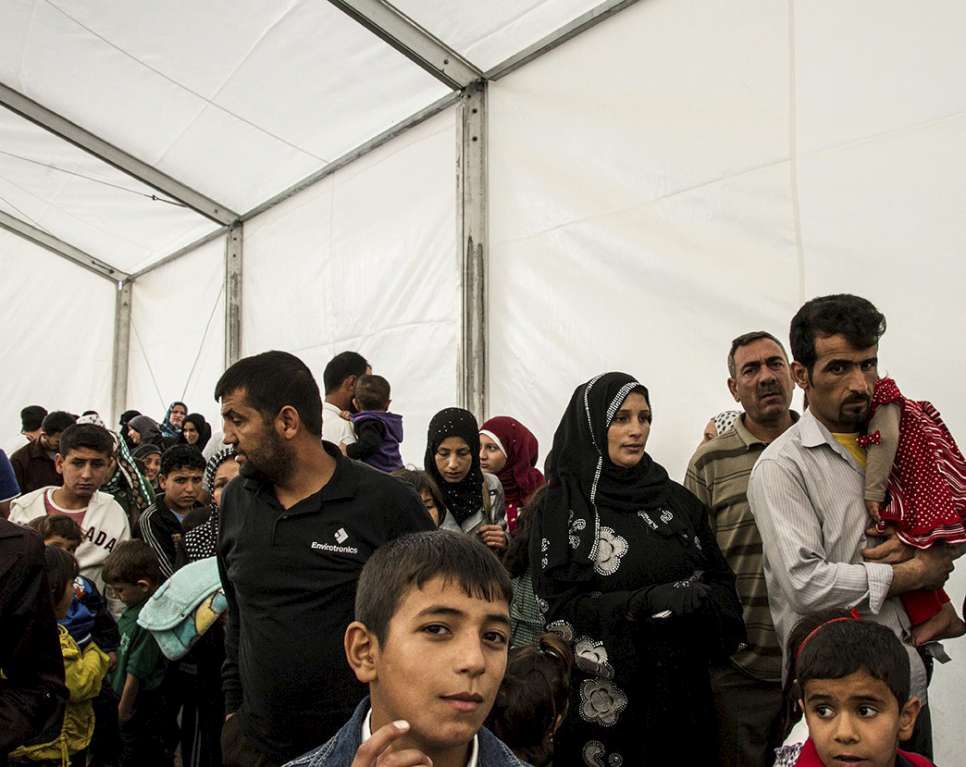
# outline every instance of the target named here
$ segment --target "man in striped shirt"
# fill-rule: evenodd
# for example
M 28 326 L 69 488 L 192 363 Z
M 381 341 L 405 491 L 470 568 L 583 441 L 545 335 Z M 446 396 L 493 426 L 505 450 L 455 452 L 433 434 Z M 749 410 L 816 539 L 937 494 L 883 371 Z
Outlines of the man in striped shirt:
M 738 650 L 727 665 L 713 670 L 712 680 L 719 725 L 719 764 L 723 767 L 763 767 L 771 764 L 782 709 L 781 650 L 771 618 L 762 561 L 762 542 L 747 500 L 748 480 L 755 462 L 770 442 L 783 433 L 799 417 L 789 410 L 794 387 L 787 356 L 781 343 L 772 334 L 757 330 L 734 339 L 728 356 L 729 390 L 745 411 L 732 428 L 700 446 L 689 464 L 685 484 L 709 508 L 710 520 L 721 549 L 735 574 L 749 642 Z
M 867 300 L 853 295 L 831 295 L 807 301 L 792 320 L 790 334 L 794 379 L 808 396 L 809 410 L 763 452 L 749 479 L 748 499 L 762 538 L 765 572 L 772 615 L 780 642 L 784 643 L 798 619 L 824 610 L 857 608 L 864 618 L 889 627 L 904 643 L 910 657 L 910 693 L 924 702 L 911 741 L 902 748 L 932 757 L 931 727 L 926 699 L 927 666 L 910 640 L 910 622 L 897 596 L 910 590 L 940 588 L 952 570 L 952 553 L 946 545 L 913 551 L 893 534 L 883 540 L 873 538 L 864 502 L 865 455 L 857 440 L 867 421 L 877 373 L 878 342 L 886 327 L 885 317 Z

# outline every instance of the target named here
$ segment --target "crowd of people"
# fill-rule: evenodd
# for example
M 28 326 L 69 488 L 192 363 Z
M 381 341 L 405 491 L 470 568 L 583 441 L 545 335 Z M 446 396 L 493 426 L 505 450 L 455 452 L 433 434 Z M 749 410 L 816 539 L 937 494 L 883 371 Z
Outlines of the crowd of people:
M 0 764 L 183 765 L 426 767 L 703 765 L 729 767 L 931 764 L 933 746 L 927 691 L 935 660 L 947 660 L 940 641 L 964 635 L 966 626 L 942 589 L 966 540 L 966 461 L 933 405 L 906 397 L 877 367 L 886 319 L 869 301 L 849 294 L 811 299 L 790 320 L 789 349 L 770 331 L 747 332 L 727 346 L 728 390 L 740 408 L 694 424 L 700 442 L 681 484 L 646 450 L 655 411 L 648 389 L 636 376 L 609 371 L 575 387 L 539 470 L 540 446 L 530 428 L 511 416 L 478 420 L 468 410 L 447 406 L 430 419 L 423 466 L 402 465 L 403 416 L 391 411 L 391 386 L 358 352 L 341 352 L 322 371 L 323 391 L 301 359 L 279 350 L 247 357 L 228 368 L 213 389 L 223 420 L 218 432 L 183 402 L 172 402 L 160 422 L 132 409 L 109 427 L 97 413 L 22 408 L 22 444 L 0 461 Z M 803 413 L 790 409 L 796 384 L 806 393 Z

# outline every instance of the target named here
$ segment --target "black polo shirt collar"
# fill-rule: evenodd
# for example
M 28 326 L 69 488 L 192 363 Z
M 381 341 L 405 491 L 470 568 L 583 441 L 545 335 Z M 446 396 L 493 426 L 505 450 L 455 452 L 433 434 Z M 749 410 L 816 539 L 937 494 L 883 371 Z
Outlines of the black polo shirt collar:
M 324 503 L 354 498 L 357 494 L 359 482 L 359 469 L 354 462 L 343 455 L 337 446 L 332 443 L 322 441 L 323 449 L 337 462 L 331 479 L 318 492 L 300 501 L 287 510 L 283 508 L 275 495 L 273 483 L 252 478 L 244 478 L 243 487 L 279 511 L 289 515 L 315 512 L 320 510 Z

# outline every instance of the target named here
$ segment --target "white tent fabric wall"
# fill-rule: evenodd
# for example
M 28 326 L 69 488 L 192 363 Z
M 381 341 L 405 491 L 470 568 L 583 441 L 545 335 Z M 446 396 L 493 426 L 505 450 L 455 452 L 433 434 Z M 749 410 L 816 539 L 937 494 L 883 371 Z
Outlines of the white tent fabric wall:
M 112 364 L 116 286 L 4 230 L 0 230 L 0 327 L 4 328 L 0 365 L 4 408 L 0 412 L 0 447 L 6 449 L 21 444 L 15 437 L 20 431 L 19 410 L 27 404 L 41 404 L 49 410 L 60 409 L 78 413 L 92 408 L 106 418 L 110 417 Z
M 405 462 L 421 466 L 428 420 L 438 408 L 455 404 L 458 301 L 458 269 L 455 196 L 455 109 L 449 109 L 254 220 L 245 226 L 242 343 L 245 356 L 275 348 L 290 351 L 306 362 L 321 385 L 323 367 L 333 355 L 346 349 L 360 351 L 392 386 L 393 410 L 404 416 L 405 438 L 402 451 Z
M 732 404 L 724 386 L 729 339 L 746 330 L 765 328 L 786 340 L 789 320 L 803 299 L 829 292 L 857 292 L 875 301 L 891 321 L 881 349 L 882 365 L 912 397 L 932 399 L 962 443 L 966 438 L 966 412 L 959 383 L 966 374 L 958 296 L 966 275 L 966 232 L 962 225 L 966 137 L 961 79 L 966 56 L 953 31 L 966 25 L 966 8 L 953 2 L 937 3 L 926 16 L 901 2 L 832 4 L 648 0 L 490 87 L 491 232 L 489 413 L 511 413 L 535 428 L 545 452 L 574 386 L 604 369 L 626 369 L 651 387 L 656 414 L 649 450 L 679 478 L 709 416 Z M 948 645 L 955 662 L 938 670 L 930 692 L 938 763 L 956 763 L 966 743 L 957 715 L 966 673 L 966 654 L 961 640 Z M 966 566 L 961 565 L 947 589 L 957 606 L 966 592 Z
M 213 397 L 214 385 L 224 369 L 224 349 L 225 329 L 224 284 L 225 242 L 223 236 L 197 249 L 184 257 L 148 273 L 134 282 L 132 300 L 132 318 L 127 405 L 160 421 L 171 401 L 183 400 L 191 412 L 200 412 L 212 425 L 213 432 L 220 430 L 219 408 Z

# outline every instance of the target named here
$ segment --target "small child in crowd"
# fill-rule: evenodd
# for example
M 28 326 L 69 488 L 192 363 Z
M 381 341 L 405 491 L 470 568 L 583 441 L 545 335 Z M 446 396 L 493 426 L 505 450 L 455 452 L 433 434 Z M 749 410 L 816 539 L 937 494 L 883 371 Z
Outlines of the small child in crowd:
M 899 749 L 899 743 L 911 738 L 921 704 L 918 698 L 910 696 L 910 674 L 909 655 L 895 634 L 886 627 L 839 612 L 805 618 L 793 629 L 789 644 L 789 668 L 795 677 L 789 679 L 788 687 L 807 725 L 808 739 L 778 748 L 775 767 L 832 767 L 852 763 L 878 767 L 933 767 L 928 758 Z
M 73 596 L 66 615 L 58 620 L 82 651 L 92 642 L 109 657 L 109 671 L 116 663 L 120 638 L 116 623 L 109 611 L 107 604 L 94 582 L 79 573 L 73 580 Z M 94 764 L 112 765 L 116 763 L 120 750 L 117 713 L 117 698 L 106 676 L 102 680 L 100 693 L 91 701 L 94 717 L 94 730 L 88 751 Z M 46 545 L 60 548 L 73 556 L 83 538 L 83 532 L 76 522 L 66 516 L 42 516 L 29 521 L 28 526 L 38 532 Z
M 50 763 L 81 767 L 87 764 L 87 750 L 93 734 L 95 721 L 92 701 L 100 693 L 102 681 L 108 671 L 109 657 L 93 642 L 88 641 L 83 648 L 79 646 L 63 623 L 59 627 L 60 643 L 64 661 L 65 681 L 70 694 L 61 731 L 55 740 L 47 743 L 20 748 L 10 755 L 11 764 Z M 45 550 L 45 568 L 55 614 L 60 621 L 64 620 L 74 597 L 74 580 L 78 574 L 78 563 L 70 553 L 56 546 L 47 546 Z
M 391 472 L 393 476 L 408 484 L 414 488 L 437 527 L 441 525 L 446 516 L 446 508 L 440 489 L 432 477 L 425 471 L 404 468 Z
M 112 687 L 120 697 L 118 712 L 122 748 L 121 767 L 168 766 L 173 765 L 173 757 L 168 745 L 172 736 L 167 727 L 161 688 L 165 673 L 165 660 L 156 641 L 148 631 L 140 627 L 137 621 L 140 610 L 157 588 L 161 580 L 157 557 L 151 547 L 142 541 L 136 540 L 118 544 L 104 563 L 103 575 L 108 587 L 126 607 L 118 622 L 121 638 L 117 663 L 111 675 Z
M 929 402 L 909 400 L 902 395 L 893 379 L 887 377 L 877 380 L 872 400 L 867 434 L 859 437 L 859 445 L 867 448 L 865 483 L 865 498 L 868 511 L 881 532 L 891 524 L 901 540 L 911 546 L 922 549 L 939 544 L 960 544 L 966 541 L 966 461 L 938 412 Z M 909 592 L 900 596 L 913 627 L 917 645 L 935 639 L 955 637 L 966 633 L 966 625 L 949 605 L 949 599 L 943 590 Z
M 360 575 L 355 605 L 355 621 L 348 626 L 344 640 L 347 659 L 359 681 L 369 685 L 369 694 L 358 706 L 352 718 L 324 745 L 289 763 L 290 767 L 374 767 L 390 754 L 395 765 L 474 765 L 478 767 L 523 767 L 523 763 L 483 725 L 495 701 L 506 668 L 509 637 L 508 604 L 512 593 L 509 578 L 496 557 L 476 539 L 450 530 L 407 534 L 380 547 L 369 559 Z
M 391 392 L 389 382 L 380 375 L 364 375 L 359 377 L 356 383 L 353 403 L 357 411 L 351 417 L 357 439 L 355 443 L 339 446 L 348 457 L 362 461 L 383 472 L 390 473 L 403 467 L 399 446 L 403 439 L 402 416 L 388 412 Z
M 487 723 L 494 734 L 510 747 L 518 758 L 536 767 L 546 767 L 551 764 L 553 756 L 553 737 L 568 711 L 573 654 L 568 644 L 558 634 L 546 633 L 538 637 L 535 643 L 511 649 L 505 676 Z

